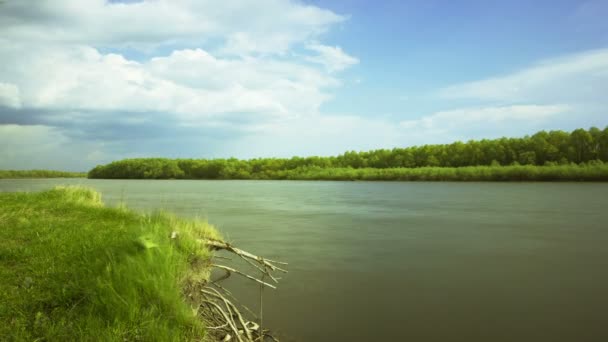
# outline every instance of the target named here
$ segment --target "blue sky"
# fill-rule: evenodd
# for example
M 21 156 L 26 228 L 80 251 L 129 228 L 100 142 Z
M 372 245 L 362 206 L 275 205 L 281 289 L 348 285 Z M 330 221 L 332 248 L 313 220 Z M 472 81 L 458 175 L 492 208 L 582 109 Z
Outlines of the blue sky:
M 348 76 L 366 81 L 360 87 L 345 87 L 338 92 L 340 96 L 326 106 L 330 110 L 352 110 L 364 108 L 371 114 L 403 112 L 404 103 L 394 100 L 403 96 L 413 101 L 438 88 L 461 82 L 473 81 L 491 76 L 508 74 L 545 59 L 608 46 L 608 1 L 424 1 L 381 1 L 374 5 L 367 1 L 311 1 L 310 3 L 325 6 L 340 13 L 348 13 L 350 18 L 343 28 L 328 33 L 327 42 L 341 46 L 350 53 L 360 58 L 361 63 L 349 70 Z M 413 111 L 448 109 L 451 103 L 437 103 L 420 99 Z M 367 101 L 366 94 L 378 97 L 379 101 Z M 357 101 L 340 101 L 346 98 Z
M 235 157 L 243 158 L 302 155 L 333 155 L 349 150 L 364 150 L 507 136 L 522 136 L 543 129 L 565 129 L 607 125 L 608 50 L 608 0 L 571 1 L 459 1 L 267 0 L 253 1 L 157 0 L 124 2 L 96 0 L 38 1 L 7 0 L 0 5 L 0 113 L 0 169 L 50 168 L 80 170 L 121 158 L 156 156 L 196 158 Z

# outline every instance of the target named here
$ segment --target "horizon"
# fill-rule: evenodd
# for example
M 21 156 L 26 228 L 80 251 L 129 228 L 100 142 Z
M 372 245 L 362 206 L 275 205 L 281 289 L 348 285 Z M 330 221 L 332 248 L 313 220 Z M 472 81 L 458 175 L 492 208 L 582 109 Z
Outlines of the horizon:
M 543 133 L 564 132 L 570 135 L 573 132 L 560 130 L 543 130 L 533 133 L 518 137 L 510 137 L 504 136 L 491 139 L 482 138 L 478 139 L 471 139 L 467 141 L 457 140 L 449 143 L 433 144 L 425 144 L 388 148 L 381 148 L 370 150 L 349 150 L 333 155 L 295 155 L 283 157 L 278 157 L 274 156 L 264 157 L 240 158 L 232 157 L 204 158 L 172 158 L 164 156 L 143 156 L 111 160 L 104 164 L 97 164 L 88 169 L 74 169 L 70 170 L 60 169 L 53 169 L 51 170 L 42 168 L 34 169 L 0 169 L 0 171 L 50 171 L 82 173 L 87 173 L 97 167 L 104 166 L 117 162 L 121 162 L 131 160 L 187 160 L 210 161 L 224 160 L 227 161 L 235 159 L 239 161 L 243 161 L 248 162 L 258 160 L 272 159 L 281 160 L 286 160 L 316 158 L 338 158 L 346 155 L 350 153 L 355 153 L 359 154 L 372 153 L 380 151 L 391 151 L 407 149 L 414 149 L 428 147 L 450 146 L 456 143 L 462 143 L 466 145 L 471 142 L 499 141 L 503 139 L 521 139 L 532 138 L 538 134 Z M 588 132 L 594 129 L 602 129 L 594 126 L 588 129 L 582 128 L 574 129 L 577 130 L 581 129 Z M 594 163 L 601 162 L 600 158 L 592 160 Z M 604 134 L 608 129 L 608 124 L 603 130 Z M 480 165 L 484 167 L 489 165 Z M 519 166 L 519 163 L 514 164 Z
M 209 159 L 234 157 L 240 159 L 303 156 L 333 156 L 349 151 L 364 151 L 507 137 L 521 137 L 541 131 L 604 127 L 608 124 L 604 113 L 608 100 L 602 90 L 608 87 L 608 1 L 553 1 L 493 3 L 478 1 L 385 1 L 372 5 L 359 1 L 303 1 L 271 0 L 255 2 L 229 1 L 218 4 L 196 1 L 107 1 L 98 0 L 32 3 L 8 0 L 0 3 L 1 57 L 0 73 L 0 169 L 42 169 L 85 170 L 118 159 L 148 157 Z

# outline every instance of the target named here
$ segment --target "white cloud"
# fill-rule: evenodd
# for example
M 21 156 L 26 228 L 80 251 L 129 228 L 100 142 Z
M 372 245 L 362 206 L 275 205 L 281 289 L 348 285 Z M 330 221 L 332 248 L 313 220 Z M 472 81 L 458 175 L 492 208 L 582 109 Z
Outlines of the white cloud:
M 234 53 L 250 52 L 279 53 L 285 52 L 292 44 L 314 38 L 328 30 L 330 26 L 343 21 L 344 17 L 327 10 L 293 1 L 283 0 L 265 0 L 251 1 L 225 0 L 220 2 L 209 0 L 151 0 L 129 3 L 111 3 L 104 0 L 66 0 L 58 2 L 51 0 L 27 1 L 3 1 L 0 13 L 0 22 L 3 27 L 3 36 L 9 39 L 103 46 L 144 48 L 148 49 L 164 45 L 179 44 L 191 47 L 199 46 L 201 42 L 213 39 L 228 40 L 227 49 Z
M 608 88 L 608 48 L 580 53 L 559 58 L 547 60 L 509 75 L 450 86 L 441 90 L 440 95 L 445 98 L 452 99 L 460 99 L 493 100 L 513 102 L 550 103 L 557 101 L 574 103 L 605 102 L 607 97 L 604 90 Z
M 382 119 L 323 114 L 319 108 L 332 97 L 332 90 L 342 84 L 339 72 L 357 64 L 359 60 L 336 46 L 324 45 L 323 34 L 347 18 L 327 10 L 292 0 L 227 1 L 195 0 L 150 0 L 128 3 L 110 3 L 103 0 L 29 1 L 2 1 L 0 15 L 0 105 L 7 109 L 0 113 L 0 133 L 0 167 L 57 167 L 79 165 L 85 168 L 97 163 L 128 156 L 164 155 L 175 156 L 178 152 L 188 157 L 227 156 L 247 157 L 281 155 L 338 154 L 350 149 L 361 150 L 504 135 L 519 135 L 560 117 L 577 113 L 582 107 L 605 110 L 608 101 L 604 93 L 608 86 L 608 49 L 591 51 L 546 61 L 508 75 L 454 85 L 441 90 L 442 106 L 452 109 L 397 123 Z M 477 104 L 470 108 L 459 108 L 452 100 L 471 99 Z
M 14 106 L 20 103 L 25 107 L 32 108 L 77 111 L 162 112 L 176 119 L 189 123 L 199 123 L 222 119 L 222 115 L 229 114 L 233 120 L 235 115 L 245 118 L 256 115 L 255 119 L 262 121 L 294 116 L 316 113 L 320 105 L 330 97 L 325 91 L 340 84 L 338 80 L 312 67 L 297 63 L 261 58 L 220 59 L 200 49 L 175 51 L 168 56 L 156 57 L 148 61 L 139 62 L 128 60 L 117 54 L 101 54 L 94 48 L 83 46 L 60 47 L 29 47 L 21 49 L 13 47 L 0 47 L 0 54 L 6 62 L 3 79 L 14 84 L 0 86 L 0 99 Z M 16 83 L 22 92 L 17 93 Z
M 3 1 L 0 13 L 0 105 L 8 110 L 0 111 L 0 132 L 4 135 L 0 153 L 8 167 L 13 162 L 22 165 L 52 165 L 51 158 L 34 158 L 34 154 L 65 156 L 80 155 L 79 164 L 87 165 L 101 159 L 107 160 L 127 155 L 176 154 L 165 146 L 185 150 L 177 145 L 221 147 L 231 141 L 241 141 L 244 135 L 269 133 L 269 127 L 306 122 L 320 116 L 319 107 L 332 97 L 331 90 L 343 84 L 332 71 L 342 70 L 358 61 L 337 47 L 324 46 L 320 43 L 323 33 L 347 18 L 325 9 L 291 0 L 227 1 L 195 0 L 148 0 L 125 3 L 113 3 L 102 0 L 39 1 Z M 207 155 L 216 153 L 197 146 L 188 151 L 202 151 Z M 128 145 L 133 138 L 138 138 L 138 147 Z M 306 56 L 294 52 L 307 51 Z
M 4 3 L 0 17 L 0 28 L 3 33 L 0 43 L 0 103 L 8 106 L 50 110 L 64 117 L 76 112 L 83 116 L 90 112 L 118 113 L 119 119 L 144 120 L 138 113 L 164 112 L 168 119 L 184 125 L 216 125 L 222 122 L 269 122 L 280 119 L 317 114 L 319 106 L 331 97 L 329 90 L 342 82 L 322 68 L 307 63 L 306 56 L 284 57 L 284 53 L 295 44 L 306 44 L 346 18 L 327 10 L 287 0 L 263 0 L 254 2 L 187 0 L 150 0 L 132 3 L 111 3 L 100 0 L 69 0 L 58 3 L 44 0 L 34 6 L 26 1 Z M 324 47 L 315 43 L 326 66 L 340 69 L 355 60 L 337 48 Z M 144 60 L 129 59 L 119 48 L 127 46 L 151 48 Z M 219 48 L 202 49 L 201 44 L 208 39 L 219 40 Z M 102 47 L 119 49 L 114 53 L 104 53 Z M 168 53 L 166 47 L 175 45 L 192 47 L 174 47 Z
M 608 97 L 605 93 L 608 88 L 608 49 L 599 49 L 568 55 L 542 61 L 524 69 L 506 75 L 453 85 L 439 90 L 438 94 L 441 99 L 459 102 L 476 103 L 476 108 L 459 108 L 433 114 L 419 119 L 402 122 L 402 127 L 414 130 L 416 135 L 421 131 L 425 134 L 443 135 L 454 137 L 464 132 L 470 137 L 478 137 L 482 134 L 487 137 L 512 134 L 521 135 L 521 131 L 530 132 L 541 129 L 570 129 L 592 125 L 605 125 L 605 118 L 601 116 L 608 105 Z
M 307 49 L 317 52 L 319 54 L 315 56 L 310 56 L 305 59 L 311 62 L 321 64 L 330 72 L 340 71 L 359 63 L 358 59 L 347 54 L 338 46 L 334 47 L 316 43 L 307 45 Z

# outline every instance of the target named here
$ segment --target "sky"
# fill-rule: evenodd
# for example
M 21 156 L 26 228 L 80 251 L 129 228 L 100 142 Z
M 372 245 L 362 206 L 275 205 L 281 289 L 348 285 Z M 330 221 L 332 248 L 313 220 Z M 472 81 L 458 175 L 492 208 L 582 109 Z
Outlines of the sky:
M 335 155 L 352 150 L 356 151 L 532 134 L 540 130 L 606 127 L 608 119 L 608 0 L 569 1 L 365 0 L 156 0 L 132 1 L 73 0 L 1 0 L 0 5 L 0 170 L 41 168 L 84 171 L 96 165 L 124 158 L 147 157 L 192 158 L 242 158 Z

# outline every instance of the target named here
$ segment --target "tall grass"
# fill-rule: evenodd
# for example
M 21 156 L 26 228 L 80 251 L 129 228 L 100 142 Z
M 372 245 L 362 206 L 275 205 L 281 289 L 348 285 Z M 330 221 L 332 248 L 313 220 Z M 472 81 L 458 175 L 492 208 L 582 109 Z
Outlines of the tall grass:
M 60 187 L 52 190 L 38 193 L 0 193 L 0 323 L 0 340 L 81 341 L 168 341 L 199 340 L 204 336 L 205 328 L 191 308 L 185 294 L 190 284 L 208 277 L 209 251 L 202 248 L 195 239 L 206 237 L 219 238 L 217 232 L 205 222 L 185 221 L 164 213 L 142 215 L 123 208 L 104 208 L 99 194 L 89 189 L 77 187 Z M 171 231 L 179 231 L 179 239 L 173 241 L 170 237 Z
M 260 179 L 321 180 L 377 180 L 410 181 L 608 181 L 608 164 L 598 160 L 578 164 L 570 163 L 562 164 L 548 163 L 542 166 L 532 165 L 488 165 L 457 167 L 390 167 L 383 168 L 361 167 L 302 166 L 285 168 L 255 168 L 243 161 L 202 161 L 158 159 L 134 159 L 113 162 L 104 166 L 98 166 L 89 172 L 89 178 L 145 179 L 152 175 L 151 179 Z M 200 167 L 196 168 L 191 166 L 198 163 Z
M 299 180 L 368 180 L 373 181 L 377 180 L 396 181 L 608 181 L 608 164 L 600 164 L 580 165 L 573 164 L 569 165 L 540 166 L 524 165 L 502 166 L 476 166 L 455 168 L 441 167 L 401 168 L 389 168 L 385 169 L 365 168 L 358 169 L 348 168 L 332 168 L 328 169 L 318 168 L 298 169 L 272 175 L 268 178 Z

